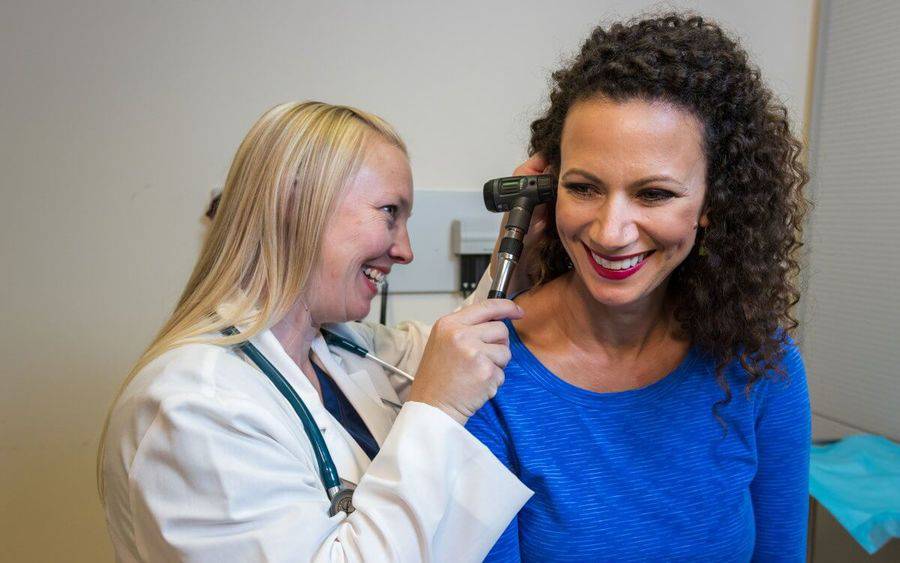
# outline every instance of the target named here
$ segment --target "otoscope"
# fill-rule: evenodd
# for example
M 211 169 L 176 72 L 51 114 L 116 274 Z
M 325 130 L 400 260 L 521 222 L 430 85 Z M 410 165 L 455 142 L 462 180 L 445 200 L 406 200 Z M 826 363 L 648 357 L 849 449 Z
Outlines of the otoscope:
M 508 287 L 515 267 L 518 262 L 524 245 L 523 241 L 529 227 L 534 207 L 552 200 L 555 195 L 557 182 L 554 176 L 547 174 L 496 178 L 485 183 L 483 191 L 485 204 L 488 210 L 494 212 L 509 212 L 504 228 L 504 234 L 497 253 L 498 263 L 498 271 L 487 298 L 506 298 Z

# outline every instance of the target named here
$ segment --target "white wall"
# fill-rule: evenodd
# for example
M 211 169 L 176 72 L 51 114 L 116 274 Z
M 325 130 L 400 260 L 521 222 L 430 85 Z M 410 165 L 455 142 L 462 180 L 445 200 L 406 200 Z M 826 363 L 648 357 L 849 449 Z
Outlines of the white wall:
M 410 144 L 417 187 L 477 189 L 486 178 L 509 172 L 524 155 L 528 124 L 544 104 L 549 72 L 584 39 L 588 30 L 602 18 L 632 15 L 652 4 L 632 1 L 356 2 L 131 1 L 57 2 L 23 0 L 0 5 L 0 186 L 0 282 L 0 351 L 4 360 L 0 382 L 0 561 L 103 561 L 111 557 L 93 484 L 93 462 L 99 428 L 117 385 L 173 305 L 195 257 L 202 225 L 198 218 L 211 188 L 222 183 L 231 155 L 248 127 L 265 108 L 288 99 L 315 99 L 354 104 L 380 114 L 396 125 Z M 719 20 L 738 34 L 800 123 L 806 90 L 812 0 L 707 1 L 672 3 L 694 8 Z M 396 313 L 421 311 L 422 304 L 398 303 Z M 430 300 L 433 309 L 452 302 Z

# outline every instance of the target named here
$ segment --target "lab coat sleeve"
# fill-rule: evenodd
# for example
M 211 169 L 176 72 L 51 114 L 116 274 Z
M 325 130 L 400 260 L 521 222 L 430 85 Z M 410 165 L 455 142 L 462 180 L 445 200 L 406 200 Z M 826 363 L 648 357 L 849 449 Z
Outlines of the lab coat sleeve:
M 356 331 L 366 342 L 369 349 L 375 356 L 414 376 L 420 362 L 431 331 L 431 325 L 414 320 L 404 322 L 391 327 L 375 323 L 364 322 L 355 324 Z M 407 379 L 385 369 L 385 374 L 401 401 L 405 401 L 412 383 Z
M 309 448 L 298 450 L 296 437 L 263 404 L 244 396 L 193 392 L 166 397 L 139 445 L 128 474 L 134 538 L 141 558 L 146 561 L 318 561 L 480 561 L 531 493 L 461 426 L 438 410 L 420 403 L 407 403 L 401 410 L 393 428 L 359 484 L 354 497 L 356 512 L 328 517 L 328 504 Z
M 808 517 L 808 495 L 809 457 L 811 441 L 811 419 L 809 398 L 803 361 L 796 347 L 792 343 L 787 350 L 782 364 L 786 377 L 775 376 L 761 383 L 763 395 L 756 417 L 757 471 L 750 488 L 756 527 L 756 541 L 753 561 L 805 561 Z

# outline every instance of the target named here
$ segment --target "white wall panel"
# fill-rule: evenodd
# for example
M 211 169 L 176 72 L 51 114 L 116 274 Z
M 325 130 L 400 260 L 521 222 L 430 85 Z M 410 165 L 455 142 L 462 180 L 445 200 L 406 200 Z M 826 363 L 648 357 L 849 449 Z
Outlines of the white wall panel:
M 815 206 L 807 238 L 809 246 L 808 289 L 804 307 L 803 350 L 809 374 L 812 405 L 817 417 L 862 430 L 900 439 L 900 280 L 900 86 L 900 3 L 888 0 L 859 2 L 843 1 L 823 2 L 811 137 L 812 193 Z

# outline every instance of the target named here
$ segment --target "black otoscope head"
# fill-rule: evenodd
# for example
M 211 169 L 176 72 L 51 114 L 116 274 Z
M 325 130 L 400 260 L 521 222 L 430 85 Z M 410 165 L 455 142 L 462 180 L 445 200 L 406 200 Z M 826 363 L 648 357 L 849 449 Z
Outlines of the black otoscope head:
M 488 210 L 494 212 L 510 212 L 504 227 L 505 233 L 499 248 L 500 269 L 488 297 L 505 297 L 507 288 L 513 269 L 521 254 L 524 237 L 529 228 L 534 207 L 553 200 L 556 190 L 556 179 L 553 175 L 543 174 L 537 175 L 496 178 L 485 183 L 483 193 L 485 204 Z
M 493 212 L 503 212 L 510 211 L 514 206 L 516 202 L 529 202 L 531 208 L 539 204 L 547 202 L 553 199 L 556 189 L 556 180 L 552 175 L 546 174 L 539 175 L 506 177 L 493 179 L 485 183 L 483 192 L 486 208 Z

